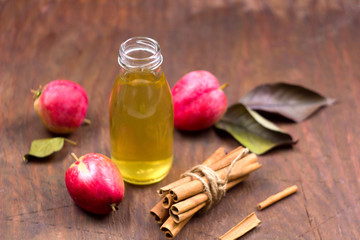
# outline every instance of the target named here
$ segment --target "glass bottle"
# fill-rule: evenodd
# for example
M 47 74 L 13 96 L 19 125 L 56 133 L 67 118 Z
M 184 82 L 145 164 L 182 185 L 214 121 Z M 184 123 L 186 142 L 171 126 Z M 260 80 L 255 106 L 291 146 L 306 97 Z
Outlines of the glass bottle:
M 161 67 L 163 59 L 161 53 L 159 44 L 153 39 L 145 37 L 133 37 L 121 44 L 119 52 L 118 62 L 120 66 L 120 71 L 115 82 L 111 93 L 109 106 L 110 118 L 111 156 L 112 160 L 118 167 L 125 181 L 135 184 L 142 185 L 154 183 L 163 179 L 167 174 L 172 164 L 173 158 L 173 134 L 174 130 L 173 119 L 173 107 L 172 96 L 167 82 Z

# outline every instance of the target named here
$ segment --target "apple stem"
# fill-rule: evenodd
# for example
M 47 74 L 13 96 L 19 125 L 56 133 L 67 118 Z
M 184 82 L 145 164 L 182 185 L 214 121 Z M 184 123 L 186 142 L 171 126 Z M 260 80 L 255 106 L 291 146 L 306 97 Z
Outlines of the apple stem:
M 118 206 L 117 208 L 116 203 L 112 203 L 111 205 L 110 203 L 110 206 L 114 212 L 118 210 Z
M 219 90 L 222 90 L 226 88 L 229 84 L 227 83 L 222 84 L 219 88 Z
M 85 124 L 90 125 L 91 124 L 91 120 L 85 118 L 83 121 Z
M 74 145 L 78 145 L 77 144 L 76 142 L 66 138 L 64 138 L 64 142 L 65 141 Z
M 38 90 L 30 89 L 30 92 L 34 95 L 33 98 L 34 101 L 40 96 L 41 92 L 41 84 Z
M 79 161 L 78 157 L 74 154 L 76 153 L 71 153 L 71 156 L 77 161 Z

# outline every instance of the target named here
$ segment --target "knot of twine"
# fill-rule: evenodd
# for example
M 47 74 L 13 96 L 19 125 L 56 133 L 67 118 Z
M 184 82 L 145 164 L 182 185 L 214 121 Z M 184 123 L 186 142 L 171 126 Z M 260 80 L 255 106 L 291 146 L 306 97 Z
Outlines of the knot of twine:
M 203 187 L 203 192 L 207 193 L 208 199 L 207 203 L 203 210 L 205 211 L 209 210 L 212 206 L 216 204 L 225 196 L 226 190 L 226 186 L 228 182 L 228 178 L 235 163 L 242 158 L 250 151 L 246 148 L 243 149 L 231 163 L 227 171 L 225 178 L 221 179 L 219 175 L 215 171 L 208 167 L 204 165 L 198 165 L 187 171 L 181 175 L 182 178 L 188 176 L 192 177 L 198 180 L 202 183 Z M 208 182 L 203 179 L 202 176 L 206 177 Z

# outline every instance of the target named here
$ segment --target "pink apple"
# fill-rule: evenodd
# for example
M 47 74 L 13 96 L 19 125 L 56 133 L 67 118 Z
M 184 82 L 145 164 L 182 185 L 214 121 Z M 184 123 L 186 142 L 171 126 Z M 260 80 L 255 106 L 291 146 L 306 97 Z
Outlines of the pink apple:
M 108 158 L 102 154 L 94 153 L 90 153 L 83 156 L 70 166 L 65 175 L 65 180 L 68 191 L 71 197 L 75 202 L 79 206 L 85 210 L 97 214 L 107 214 L 113 211 L 115 211 L 122 200 L 124 195 L 124 183 L 120 172 L 116 165 Z
M 222 117 L 226 110 L 227 104 L 227 100 L 226 96 L 222 90 L 216 77 L 208 71 L 202 71 L 200 70 L 191 72 L 183 76 L 175 85 L 172 90 L 174 106 L 174 123 L 175 127 L 181 130 L 186 130 L 190 131 L 201 130 L 210 127 Z
M 88 99 L 85 90 L 77 83 L 67 80 L 56 80 L 49 83 L 41 90 L 36 91 L 35 94 L 34 108 L 44 124 L 49 131 L 60 134 L 66 134 L 75 131 L 82 123 L 84 121 L 88 106 Z

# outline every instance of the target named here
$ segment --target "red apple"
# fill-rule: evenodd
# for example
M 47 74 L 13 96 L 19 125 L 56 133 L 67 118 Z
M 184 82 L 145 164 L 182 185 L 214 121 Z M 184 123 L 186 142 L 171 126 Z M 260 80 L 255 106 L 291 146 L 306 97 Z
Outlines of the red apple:
M 226 111 L 227 103 L 227 99 L 216 77 L 208 71 L 199 71 L 201 70 L 191 72 L 183 76 L 175 85 L 172 90 L 174 106 L 174 123 L 175 127 L 181 130 L 189 130 L 187 131 L 201 130 L 209 127 L 219 120 Z
M 84 121 L 88 106 L 88 99 L 85 90 L 77 83 L 67 80 L 56 80 L 49 83 L 41 90 L 36 91 L 35 94 L 34 108 L 44 124 L 49 131 L 60 134 L 66 134 L 75 131 Z
M 120 172 L 116 165 L 108 158 L 102 154 L 94 153 L 90 153 L 83 156 L 70 166 L 65 175 L 65 180 L 68 191 L 71 197 L 75 202 L 79 206 L 85 210 L 97 214 L 107 214 L 113 211 L 115 211 L 122 200 L 124 195 L 124 183 Z

